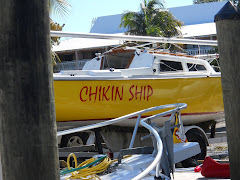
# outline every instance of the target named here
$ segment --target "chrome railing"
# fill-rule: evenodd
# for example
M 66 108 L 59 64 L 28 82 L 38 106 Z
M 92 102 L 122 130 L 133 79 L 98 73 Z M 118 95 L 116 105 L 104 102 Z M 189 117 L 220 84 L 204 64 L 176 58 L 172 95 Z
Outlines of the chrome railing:
M 182 110 L 187 108 L 187 104 L 183 103 L 177 103 L 175 104 L 171 104 L 153 107 L 135 112 L 127 115 L 110 120 L 105 121 L 103 122 L 85 126 L 57 132 L 57 136 L 60 136 L 74 133 L 93 129 L 110 125 L 120 122 L 120 121 L 129 120 L 129 118 L 138 117 L 135 126 L 131 141 L 129 148 L 131 148 L 133 145 L 136 135 L 139 124 L 139 123 L 150 131 L 151 134 L 155 137 L 157 144 L 157 154 L 153 162 L 142 172 L 137 176 L 132 179 L 135 180 L 141 179 L 144 177 L 148 174 L 155 168 L 156 168 L 156 177 L 160 176 L 159 175 L 159 163 L 161 159 L 162 153 L 163 148 L 162 141 L 158 133 L 152 126 L 147 123 L 146 122 L 146 121 L 153 120 L 160 117 L 164 117 L 170 115 L 169 121 L 170 121 L 174 118 L 176 113 L 181 111 Z M 152 111 L 162 110 L 165 109 L 171 109 L 151 116 L 143 119 L 140 121 L 141 115 Z M 180 129 L 182 129 L 181 126 L 183 126 L 181 122 L 180 124 Z
M 200 55 L 205 54 L 209 54 L 211 52 L 212 48 L 211 47 L 209 48 L 204 48 L 200 47 L 202 48 L 187 49 L 184 50 L 186 50 L 188 55 L 199 55 L 202 54 Z

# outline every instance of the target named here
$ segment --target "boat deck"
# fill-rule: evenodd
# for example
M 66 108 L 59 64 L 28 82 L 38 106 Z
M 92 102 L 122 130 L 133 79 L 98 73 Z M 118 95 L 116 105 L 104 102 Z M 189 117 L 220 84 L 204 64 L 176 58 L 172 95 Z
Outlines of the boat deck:
M 221 178 L 206 178 L 200 174 L 202 173 L 200 172 L 194 172 L 194 168 L 176 168 L 174 174 L 174 179 L 177 180 L 229 180 L 231 179 Z M 107 176 L 103 177 L 100 178 L 103 180 L 120 180 L 120 179 L 122 180 L 122 178 L 120 175 L 119 178 L 110 178 Z M 144 178 L 144 180 L 152 180 L 154 179 L 153 176 L 149 176 L 149 177 Z M 129 177 L 128 179 L 130 180 L 131 178 Z M 61 178 L 61 180 L 65 179 L 63 178 Z
M 206 178 L 203 176 L 202 176 L 200 172 L 194 172 L 194 168 L 177 168 L 174 174 L 174 179 L 177 180 L 229 180 L 225 178 Z

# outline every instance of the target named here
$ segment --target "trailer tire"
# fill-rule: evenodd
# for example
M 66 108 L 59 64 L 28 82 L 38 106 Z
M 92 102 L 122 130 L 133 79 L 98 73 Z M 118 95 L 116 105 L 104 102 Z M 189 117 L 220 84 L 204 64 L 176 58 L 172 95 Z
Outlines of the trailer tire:
M 206 143 L 204 138 L 202 134 L 203 133 L 196 129 L 191 129 L 186 133 L 187 139 L 190 142 L 198 142 L 200 146 L 201 152 L 201 153 L 196 155 L 181 162 L 183 167 L 185 168 L 189 167 L 193 167 L 197 166 L 197 161 L 200 160 L 204 160 L 205 157 L 207 152 L 207 143 Z
M 88 135 L 87 133 L 74 133 L 72 134 L 64 135 L 61 140 L 60 147 L 61 148 L 65 147 L 69 147 L 80 146 L 86 144 L 87 139 Z

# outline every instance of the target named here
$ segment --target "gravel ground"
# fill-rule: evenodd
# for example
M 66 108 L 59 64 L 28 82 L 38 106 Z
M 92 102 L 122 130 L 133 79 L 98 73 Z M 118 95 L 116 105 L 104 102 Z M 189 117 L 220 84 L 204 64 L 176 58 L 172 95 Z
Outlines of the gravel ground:
M 213 138 L 209 139 L 210 145 L 208 147 L 207 152 L 207 156 L 209 156 L 213 158 L 213 159 L 226 160 L 226 161 L 229 160 L 228 157 L 228 147 L 226 133 L 226 126 L 225 121 L 221 121 L 216 124 L 216 134 L 215 138 Z
M 228 149 L 227 142 L 222 142 L 224 143 L 220 143 L 210 144 L 210 146 L 208 148 L 207 152 L 207 156 L 209 156 L 213 158 L 214 159 L 220 160 L 224 160 L 228 161 L 229 160 L 228 155 Z

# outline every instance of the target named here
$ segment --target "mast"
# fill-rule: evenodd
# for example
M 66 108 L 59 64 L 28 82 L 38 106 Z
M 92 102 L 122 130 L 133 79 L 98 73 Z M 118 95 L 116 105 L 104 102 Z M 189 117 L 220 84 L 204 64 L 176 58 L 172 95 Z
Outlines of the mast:
M 128 41 L 138 41 L 143 42 L 162 43 L 168 43 L 183 44 L 202 45 L 217 46 L 217 41 L 215 40 L 201 40 L 193 39 L 173 38 L 160 37 L 142 36 L 138 36 L 126 35 L 112 34 L 108 34 L 88 33 L 84 33 L 72 32 L 54 31 L 50 31 L 51 36 L 54 37 L 65 37 L 84 38 L 103 39 L 110 39 Z

